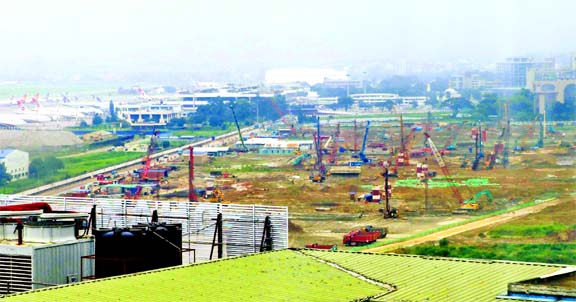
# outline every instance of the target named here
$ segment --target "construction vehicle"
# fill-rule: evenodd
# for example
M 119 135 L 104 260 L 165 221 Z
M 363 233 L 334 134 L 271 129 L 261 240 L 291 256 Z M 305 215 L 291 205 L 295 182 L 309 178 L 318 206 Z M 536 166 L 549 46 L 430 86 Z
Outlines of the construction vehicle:
M 452 213 L 459 214 L 465 212 L 474 211 L 479 209 L 480 207 L 476 196 L 469 200 L 464 199 L 456 186 L 454 181 L 446 165 L 434 143 L 430 137 L 428 133 L 424 133 L 424 134 L 429 145 L 433 152 L 433 154 L 445 177 L 447 181 L 454 184 L 448 187 L 451 189 L 453 195 L 459 203 L 459 208 Z M 481 192 L 477 194 L 484 195 L 488 194 Z
M 224 202 L 224 194 L 220 189 L 216 188 L 212 190 L 206 190 L 204 197 L 206 199 L 210 202 Z
M 234 119 L 235 123 L 238 133 L 242 147 L 242 151 L 247 153 L 248 149 L 245 144 L 244 141 L 241 131 L 240 126 L 235 113 L 234 107 L 234 103 L 231 103 L 229 106 L 233 114 Z
M 467 122 L 468 121 L 463 121 L 461 125 L 455 129 L 453 131 L 452 135 L 449 137 L 444 146 L 444 150 L 447 150 L 452 151 L 457 149 L 456 145 L 456 140 L 461 131 L 464 127 L 464 126 Z
M 544 130 L 543 115 L 539 114 L 536 119 L 538 120 L 539 124 L 539 135 L 537 145 L 536 147 L 539 148 L 543 148 L 544 146 L 544 139 L 543 141 L 544 135 Z
M 363 163 L 369 163 L 372 161 L 366 157 L 365 153 L 367 140 L 370 126 L 370 121 L 367 121 L 367 122 L 363 139 L 362 146 L 360 150 L 357 154 L 355 153 L 351 156 L 354 158 L 359 158 L 362 162 Z
M 385 204 L 385 208 L 378 210 L 383 214 L 384 218 L 398 218 L 399 216 L 398 210 L 395 208 L 391 208 L 390 203 L 391 191 L 392 187 L 389 183 L 389 176 L 388 169 L 384 167 L 383 175 L 385 179 L 384 189 Z
M 466 200 L 464 200 L 462 205 L 461 206 L 459 210 L 454 211 L 454 213 L 461 213 L 465 214 L 469 212 L 470 211 L 478 210 L 480 207 L 480 199 L 483 195 L 487 197 L 487 202 L 492 202 L 493 198 L 492 193 L 488 190 L 484 190 L 475 194 L 473 198 Z
M 321 250 L 325 250 L 336 251 L 337 249 L 337 245 L 321 245 L 317 243 L 312 243 L 314 244 L 307 244 L 305 247 L 309 249 Z
M 382 236 L 382 231 L 367 231 L 364 229 L 359 230 L 355 230 L 350 232 L 343 236 L 343 244 L 350 246 L 363 245 L 372 243 L 376 241 Z
M 358 156 L 362 162 L 366 163 L 370 163 L 372 161 L 366 157 L 365 152 L 366 148 L 366 144 L 368 136 L 370 125 L 370 121 L 367 121 L 365 132 L 363 139 L 362 146 L 360 151 L 358 154 Z
M 479 124 L 478 129 L 474 130 L 473 128 L 473 132 L 472 135 L 474 136 L 475 142 L 475 156 L 474 160 L 472 164 L 472 170 L 476 171 L 477 170 L 479 169 L 480 163 L 482 158 L 484 158 L 483 143 L 486 139 L 486 131 L 482 129 L 481 124 Z
M 138 184 L 140 184 L 148 182 L 148 175 L 150 170 L 151 162 L 151 156 L 154 152 L 154 148 L 159 132 L 158 130 L 154 130 L 150 140 L 145 158 L 143 159 L 144 165 L 142 172 L 139 176 Z M 127 191 L 125 197 L 127 199 L 132 199 L 136 200 L 139 199 L 142 192 L 143 186 L 141 185 L 137 185 L 136 189 L 134 194 L 130 194 L 130 191 Z
M 336 129 L 333 138 L 332 142 L 333 141 L 330 152 L 329 151 L 328 163 L 333 164 L 337 163 L 336 162 L 336 158 L 339 148 L 338 142 L 340 137 L 340 123 L 337 123 Z
M 314 133 L 314 145 L 316 153 L 316 161 L 314 167 L 311 171 L 310 180 L 316 183 L 323 183 L 326 178 L 327 174 L 327 170 L 322 161 L 322 150 L 321 146 L 320 125 L 320 117 L 317 117 L 317 130 L 315 135 Z
M 379 239 L 385 238 L 387 236 L 388 232 L 388 228 L 384 227 L 380 228 L 376 228 L 370 225 L 369 225 L 364 228 L 364 231 L 369 232 L 380 232 L 380 236 Z

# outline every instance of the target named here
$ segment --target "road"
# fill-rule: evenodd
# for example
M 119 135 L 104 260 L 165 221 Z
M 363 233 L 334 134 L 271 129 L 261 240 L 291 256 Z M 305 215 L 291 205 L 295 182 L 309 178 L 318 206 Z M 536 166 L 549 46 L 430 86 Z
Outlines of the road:
M 531 214 L 539 212 L 548 207 L 557 205 L 561 203 L 569 201 L 571 197 L 566 198 L 558 198 L 521 209 L 476 221 L 437 232 L 410 240 L 405 241 L 363 250 L 361 252 L 372 252 L 377 253 L 390 252 L 398 249 L 435 241 L 465 232 L 482 228 L 487 226 L 496 225 Z
M 59 193 L 85 184 L 85 182 L 93 176 L 102 173 L 107 173 L 115 170 L 119 171 L 141 166 L 141 159 L 138 159 L 87 173 L 64 180 L 42 186 L 22 192 L 18 193 L 18 195 L 56 195 Z M 179 150 L 188 148 L 188 146 L 197 147 L 218 145 L 220 143 L 232 140 L 239 134 L 236 130 L 228 133 L 217 136 L 214 140 L 208 139 L 193 143 L 189 145 L 174 148 L 153 154 L 150 158 L 154 159 L 166 155 L 176 154 Z M 253 130 L 253 126 L 241 129 L 243 134 Z

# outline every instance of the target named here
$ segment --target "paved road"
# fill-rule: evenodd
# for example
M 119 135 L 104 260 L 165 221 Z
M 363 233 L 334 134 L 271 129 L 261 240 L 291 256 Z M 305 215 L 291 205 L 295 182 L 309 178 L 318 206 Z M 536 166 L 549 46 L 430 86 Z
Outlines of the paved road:
M 94 175 L 102 173 L 107 173 L 116 170 L 121 171 L 119 170 L 127 169 L 138 166 L 141 166 L 141 159 L 137 159 L 131 161 L 87 173 L 64 180 L 42 186 L 22 192 L 18 193 L 18 195 L 38 195 L 42 193 L 42 195 L 53 194 L 77 187 L 83 184 Z M 179 150 L 188 148 L 188 146 L 198 147 L 205 146 L 211 146 L 222 142 L 231 140 L 238 135 L 237 131 L 234 131 L 218 136 L 214 140 L 208 139 L 190 144 L 182 147 L 174 148 L 153 154 L 150 158 L 154 159 L 166 155 L 176 154 Z M 253 130 L 253 127 L 242 128 L 242 132 L 245 133 Z
M 529 207 L 498 215 L 451 228 L 413 239 L 405 241 L 363 250 L 363 252 L 373 252 L 380 253 L 393 251 L 398 249 L 412 246 L 422 244 L 427 242 L 436 241 L 465 232 L 482 228 L 487 226 L 499 224 L 531 214 L 539 212 L 548 207 L 572 200 L 572 196 L 555 199 L 534 205 Z

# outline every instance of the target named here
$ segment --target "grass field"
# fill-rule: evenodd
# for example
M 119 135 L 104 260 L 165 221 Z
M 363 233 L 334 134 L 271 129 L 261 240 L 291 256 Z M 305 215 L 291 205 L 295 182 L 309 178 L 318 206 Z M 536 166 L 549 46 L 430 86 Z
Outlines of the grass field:
M 454 245 L 440 246 L 427 244 L 403 249 L 398 252 L 409 254 L 415 254 L 431 256 L 454 257 L 480 259 L 491 259 L 521 261 L 563 264 L 576 264 L 576 259 L 574 256 L 576 253 L 576 243 L 536 244 L 527 243 L 525 244 L 517 244 L 504 243 L 500 244 L 468 245 Z
M 0 192 L 4 194 L 12 194 L 27 190 L 35 187 L 54 182 L 68 178 L 114 165 L 139 158 L 144 154 L 139 152 L 106 152 L 102 153 L 94 153 L 70 155 L 59 158 L 63 161 L 65 168 L 45 177 L 39 179 L 31 178 L 12 182 L 0 189 Z
M 469 232 L 452 237 L 448 239 L 449 244 L 428 244 L 402 249 L 395 252 L 436 256 L 490 259 L 500 259 L 520 261 L 540 262 L 570 264 L 576 264 L 576 221 L 574 210 L 576 206 L 576 199 L 548 208 L 538 213 L 503 224 Z

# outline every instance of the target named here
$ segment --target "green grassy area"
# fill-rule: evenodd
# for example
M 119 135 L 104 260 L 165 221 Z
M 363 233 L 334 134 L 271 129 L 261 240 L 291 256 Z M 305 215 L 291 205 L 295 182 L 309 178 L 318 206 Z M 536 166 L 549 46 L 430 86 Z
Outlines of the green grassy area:
M 40 178 L 31 178 L 12 182 L 0 189 L 0 192 L 4 194 L 13 194 L 40 186 L 92 171 L 93 171 L 124 162 L 140 158 L 144 154 L 139 152 L 105 152 L 101 153 L 94 153 L 71 155 L 59 158 L 63 161 L 65 168 L 56 172 L 57 173 Z
M 576 253 L 576 243 L 530 244 L 515 244 L 505 243 L 503 244 L 486 244 L 481 246 L 469 245 L 462 245 L 454 246 L 449 244 L 444 246 L 440 246 L 427 244 L 401 249 L 401 253 L 435 256 L 482 259 L 491 259 L 520 261 L 550 263 L 561 264 L 576 264 L 576 259 L 574 256 Z
M 529 237 L 533 238 L 544 237 L 552 235 L 561 232 L 569 230 L 576 230 L 576 224 L 572 225 L 567 225 L 559 223 L 551 223 L 553 224 L 529 225 L 520 225 L 508 224 L 500 226 L 490 230 L 487 234 L 490 238 L 498 238 L 521 237 Z

